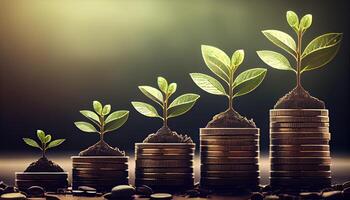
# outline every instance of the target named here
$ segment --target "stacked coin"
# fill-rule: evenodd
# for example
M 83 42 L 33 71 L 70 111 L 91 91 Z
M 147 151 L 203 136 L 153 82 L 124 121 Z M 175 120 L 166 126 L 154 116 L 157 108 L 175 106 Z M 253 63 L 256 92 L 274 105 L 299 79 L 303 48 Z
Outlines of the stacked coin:
M 329 129 L 329 123 L 328 110 L 322 109 L 275 109 L 270 111 L 270 153 L 271 169 L 270 178 L 271 186 L 276 188 L 305 189 L 320 189 L 331 185 L 331 173 L 330 169 L 331 161 L 329 147 L 330 136 Z
M 194 159 L 195 145 L 194 143 L 137 143 L 135 149 L 135 160 L 136 164 L 135 175 L 135 186 L 147 185 L 158 191 L 165 190 L 167 191 L 172 190 L 181 190 L 193 188 L 194 184 L 193 159 Z
M 259 174 L 259 166 L 258 162 L 259 154 L 259 129 L 255 128 L 202 128 L 200 131 L 200 145 L 201 167 L 201 176 L 200 183 L 201 187 L 217 190 L 224 190 L 238 188 L 243 188 L 255 190 L 259 184 L 260 179 Z
M 72 188 L 76 189 L 80 186 L 88 186 L 92 187 L 96 189 L 100 192 L 110 191 L 114 186 L 124 184 L 128 184 L 128 157 L 124 156 L 73 156 L 72 159 L 73 163 L 72 176 Z
M 60 188 L 67 188 L 68 186 L 68 173 L 66 172 L 16 172 L 15 175 L 16 178 L 15 181 L 16 186 L 22 191 L 26 191 L 26 189 L 32 186 L 39 186 L 43 187 L 46 191 L 50 191 L 55 192 Z

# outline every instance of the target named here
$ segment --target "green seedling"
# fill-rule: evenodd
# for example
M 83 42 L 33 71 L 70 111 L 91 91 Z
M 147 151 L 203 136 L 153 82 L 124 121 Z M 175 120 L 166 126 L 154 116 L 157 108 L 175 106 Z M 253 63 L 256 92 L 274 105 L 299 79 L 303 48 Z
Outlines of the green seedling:
M 45 158 L 46 156 L 46 151 L 51 148 L 56 147 L 63 143 L 66 140 L 64 139 L 59 139 L 51 141 L 52 140 L 52 136 L 49 134 L 46 135 L 43 130 L 37 130 L 37 138 L 39 139 L 40 143 L 40 145 L 34 140 L 30 138 L 23 138 L 23 141 L 28 145 L 33 147 L 38 148 L 42 151 L 42 157 Z
M 297 43 L 292 37 L 286 33 L 278 30 L 266 30 L 262 31 L 269 41 L 286 51 L 295 61 L 295 66 L 292 67 L 288 59 L 281 54 L 276 52 L 267 50 L 257 51 L 258 56 L 268 65 L 273 68 L 292 71 L 296 73 L 296 81 L 297 87 L 302 88 L 301 83 L 301 73 L 319 68 L 330 62 L 336 55 L 339 49 L 342 38 L 342 33 L 327 33 L 317 37 L 308 44 L 302 52 L 302 47 L 303 37 L 306 31 L 312 25 L 312 15 L 308 14 L 302 17 L 300 21 L 296 13 L 289 11 L 286 14 L 287 21 L 289 25 L 294 31 L 297 37 Z
M 158 114 L 158 111 L 151 105 L 143 102 L 135 101 L 131 102 L 134 108 L 140 113 L 148 117 L 155 117 L 159 118 L 163 120 L 163 124 L 166 128 L 168 125 L 168 119 L 179 116 L 184 114 L 192 108 L 197 100 L 200 96 L 192 93 L 184 94 L 176 98 L 170 103 L 169 98 L 176 92 L 177 88 L 177 83 L 172 83 L 168 84 L 168 81 L 162 77 L 158 77 L 157 80 L 159 89 L 149 86 L 140 86 L 138 87 L 143 94 L 158 104 L 159 104 L 162 109 L 162 116 Z
M 234 52 L 231 59 L 229 57 L 226 53 L 219 49 L 215 47 L 204 45 L 202 45 L 201 48 L 203 58 L 208 68 L 228 85 L 227 91 L 220 82 L 214 78 L 208 75 L 200 73 L 191 73 L 190 75 L 194 82 L 198 86 L 205 91 L 211 94 L 218 95 L 226 96 L 228 99 L 228 109 L 233 109 L 233 99 L 240 96 L 244 95 L 252 91 L 258 87 L 263 80 L 266 74 L 267 70 L 263 68 L 255 68 L 247 70 L 241 73 L 235 77 L 235 73 L 238 68 L 242 63 L 244 59 L 244 50 L 238 50 Z
M 129 111 L 125 110 L 121 110 L 113 112 L 110 115 L 111 109 L 111 105 L 109 104 L 103 106 L 99 101 L 93 101 L 93 107 L 94 111 L 86 110 L 82 110 L 79 112 L 93 123 L 93 124 L 86 122 L 79 121 L 74 123 L 77 128 L 84 132 L 91 133 L 98 133 L 100 136 L 100 141 L 103 141 L 105 133 L 113 131 L 121 127 L 127 120 L 129 115 Z

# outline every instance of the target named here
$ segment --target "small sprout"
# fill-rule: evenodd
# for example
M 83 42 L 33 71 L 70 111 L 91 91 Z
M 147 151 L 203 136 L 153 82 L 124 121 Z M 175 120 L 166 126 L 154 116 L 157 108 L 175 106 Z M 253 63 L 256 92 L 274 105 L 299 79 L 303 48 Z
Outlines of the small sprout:
M 342 33 L 330 33 L 324 34 L 312 40 L 302 52 L 302 42 L 303 36 L 312 23 L 312 15 L 308 14 L 302 17 L 300 21 L 296 13 L 292 11 L 288 11 L 286 14 L 287 21 L 289 25 L 295 32 L 297 36 L 297 42 L 288 34 L 278 30 L 265 30 L 261 32 L 267 37 L 267 39 L 290 54 L 295 60 L 295 67 L 292 67 L 287 58 L 281 54 L 273 51 L 265 50 L 257 51 L 258 56 L 263 60 L 263 62 L 273 68 L 292 71 L 296 73 L 296 77 L 297 87 L 302 88 L 301 83 L 301 73 L 319 68 L 330 62 L 338 52 L 342 38 Z
M 244 50 L 238 50 L 234 52 L 231 59 L 230 59 L 226 53 L 219 49 L 215 47 L 204 45 L 202 45 L 201 49 L 203 58 L 208 68 L 228 85 L 228 91 L 226 91 L 222 84 L 214 78 L 208 75 L 200 73 L 191 73 L 190 75 L 194 82 L 198 86 L 205 91 L 211 94 L 224 96 L 228 97 L 228 108 L 233 110 L 232 102 L 234 98 L 244 95 L 252 91 L 258 87 L 263 80 L 266 74 L 267 69 L 261 68 L 255 68 L 247 70 L 235 77 L 235 73 L 238 68 L 242 63 L 244 59 Z
M 163 111 L 162 116 L 158 114 L 158 111 L 152 105 L 142 102 L 135 101 L 131 102 L 134 108 L 140 113 L 148 117 L 156 117 L 162 119 L 165 127 L 167 127 L 168 119 L 179 116 L 185 113 L 191 109 L 194 105 L 197 100 L 200 96 L 192 93 L 184 94 L 176 98 L 170 104 L 169 99 L 176 91 L 177 87 L 177 83 L 172 83 L 168 84 L 167 80 L 162 77 L 158 77 L 157 81 L 159 89 L 149 86 L 139 86 L 140 91 L 146 96 L 158 104 L 159 104 Z
M 59 139 L 51 141 L 52 139 L 51 134 L 45 135 L 44 131 L 40 130 L 37 130 L 37 137 L 39 140 L 40 142 L 40 146 L 35 140 L 28 138 L 23 138 L 23 141 L 28 145 L 33 147 L 38 148 L 42 151 L 42 157 L 45 158 L 46 156 L 46 151 L 51 148 L 56 147 L 63 143 L 66 140 L 64 139 Z
M 93 123 L 93 124 L 87 122 L 79 121 L 74 123 L 77 128 L 84 132 L 91 133 L 99 133 L 100 137 L 101 142 L 102 141 L 105 133 L 113 131 L 121 127 L 127 120 L 129 115 L 129 111 L 125 110 L 121 110 L 113 112 L 110 115 L 111 109 L 111 105 L 109 104 L 103 106 L 99 101 L 93 101 L 93 107 L 94 111 L 86 110 L 82 110 L 79 112 Z

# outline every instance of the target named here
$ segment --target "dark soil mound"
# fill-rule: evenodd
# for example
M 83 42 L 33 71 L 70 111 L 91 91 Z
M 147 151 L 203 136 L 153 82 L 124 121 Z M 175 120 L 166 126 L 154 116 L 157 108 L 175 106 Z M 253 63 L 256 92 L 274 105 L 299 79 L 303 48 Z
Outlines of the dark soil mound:
M 31 163 L 26 169 L 25 172 L 62 172 L 64 171 L 60 166 L 53 162 L 49 160 L 45 157 L 43 157 L 41 158 L 35 162 Z
M 256 128 L 256 126 L 253 120 L 249 120 L 245 117 L 241 116 L 240 114 L 232 109 L 229 109 L 225 111 L 218 114 L 214 116 L 212 120 L 207 124 L 206 128 Z
M 185 135 L 177 134 L 177 133 L 170 130 L 167 126 L 163 126 L 163 127 L 159 129 L 156 133 L 149 134 L 147 138 L 142 142 L 145 143 L 193 143 L 192 139 L 189 136 Z
M 80 152 L 79 155 L 80 156 L 125 156 L 125 152 L 124 151 L 120 151 L 117 147 L 115 148 L 112 147 L 107 144 L 104 140 L 101 140 L 95 144 L 87 149 Z
M 326 107 L 325 106 L 324 102 L 316 98 L 311 96 L 306 90 L 301 87 L 296 87 L 291 91 L 287 94 L 278 100 L 274 107 L 276 109 L 323 109 Z

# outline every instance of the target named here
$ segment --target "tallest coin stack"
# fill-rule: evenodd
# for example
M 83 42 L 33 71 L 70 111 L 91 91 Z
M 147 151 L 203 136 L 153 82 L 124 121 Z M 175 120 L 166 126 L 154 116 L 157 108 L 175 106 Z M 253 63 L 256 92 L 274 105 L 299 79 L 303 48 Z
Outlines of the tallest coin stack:
M 274 109 L 270 111 L 270 156 L 271 166 L 270 183 L 273 188 L 314 189 L 318 189 L 331 186 L 331 172 L 330 170 L 331 160 L 329 148 L 330 135 L 329 130 L 329 123 L 328 110 L 324 109 Z

